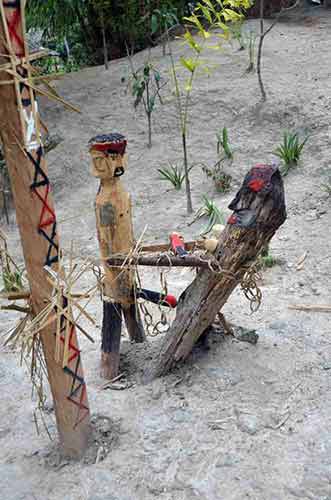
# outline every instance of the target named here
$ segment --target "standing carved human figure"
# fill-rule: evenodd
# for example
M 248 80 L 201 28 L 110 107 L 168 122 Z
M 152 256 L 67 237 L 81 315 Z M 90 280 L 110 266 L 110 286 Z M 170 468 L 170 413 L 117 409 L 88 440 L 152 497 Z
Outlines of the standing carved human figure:
M 103 309 L 101 371 L 101 376 L 111 379 L 117 376 L 119 368 L 121 327 L 123 313 L 130 339 L 136 342 L 142 342 L 146 339 L 135 300 L 133 271 L 127 268 L 111 267 L 107 265 L 106 260 L 111 254 L 131 252 L 133 244 L 133 236 L 130 195 L 126 192 L 120 179 L 127 167 L 126 140 L 124 136 L 115 133 L 93 137 L 89 143 L 89 149 L 92 159 L 92 174 L 101 180 L 95 203 L 97 232 L 101 257 L 104 263 L 103 301 Z

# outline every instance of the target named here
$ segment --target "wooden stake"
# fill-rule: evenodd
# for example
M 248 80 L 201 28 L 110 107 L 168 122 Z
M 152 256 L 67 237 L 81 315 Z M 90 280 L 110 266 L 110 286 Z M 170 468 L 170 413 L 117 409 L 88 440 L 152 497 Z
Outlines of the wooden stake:
M 9 71 L 15 84 L 0 86 L 0 132 L 11 183 L 17 218 L 31 293 L 31 306 L 35 315 L 41 312 L 49 301 L 52 288 L 47 280 L 44 269 L 45 264 L 56 270 L 58 266 L 59 244 L 57 236 L 56 220 L 47 169 L 39 134 L 39 120 L 33 87 L 25 82 L 30 79 L 30 71 L 22 65 L 17 65 L 17 60 L 22 62 L 22 58 L 29 59 L 24 42 L 25 34 L 21 24 L 24 14 L 20 1 L 4 3 L 0 0 L 0 53 L 9 55 L 12 66 Z M 65 455 L 76 458 L 82 456 L 86 448 L 90 431 L 88 401 L 81 360 L 75 330 L 73 328 L 70 342 L 71 360 L 64 369 L 55 359 L 56 335 L 56 320 L 41 331 L 41 339 L 48 373 L 48 377 L 53 397 L 58 430 L 62 451 Z M 8 71 L 0 71 L 0 82 L 8 79 Z M 0 64 L 8 62 L 8 58 L 0 57 Z M 64 329 L 68 320 L 63 318 Z
M 268 165 L 257 165 L 245 177 L 243 185 L 229 206 L 233 212 L 225 229 L 221 234 L 215 255 L 220 266 L 226 272 L 217 275 L 208 269 L 200 269 L 195 279 L 183 293 L 180 298 L 177 306 L 175 319 L 165 338 L 159 357 L 148 371 L 147 378 L 158 376 L 164 374 L 176 363 L 187 358 L 197 340 L 211 324 L 236 287 L 243 279 L 247 271 L 261 251 L 270 240 L 280 225 L 284 223 L 286 216 L 283 185 L 282 179 L 278 169 Z M 250 285 L 245 283 L 246 291 Z

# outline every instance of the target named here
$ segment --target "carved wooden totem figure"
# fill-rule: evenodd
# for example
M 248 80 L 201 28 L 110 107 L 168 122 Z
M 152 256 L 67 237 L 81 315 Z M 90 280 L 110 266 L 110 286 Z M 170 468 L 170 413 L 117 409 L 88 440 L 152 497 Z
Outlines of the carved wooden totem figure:
M 119 367 L 121 327 L 123 314 L 131 341 L 142 342 L 146 339 L 135 300 L 133 272 L 128 269 L 108 266 L 105 261 L 110 255 L 118 253 L 128 253 L 133 245 L 133 236 L 130 195 L 125 190 L 120 179 L 127 167 L 126 140 L 124 136 L 115 133 L 93 137 L 89 143 L 89 149 L 92 159 L 92 174 L 101 180 L 95 203 L 97 231 L 101 257 L 104 261 L 105 276 L 103 286 L 104 301 L 103 306 L 101 376 L 111 379 L 117 376 Z

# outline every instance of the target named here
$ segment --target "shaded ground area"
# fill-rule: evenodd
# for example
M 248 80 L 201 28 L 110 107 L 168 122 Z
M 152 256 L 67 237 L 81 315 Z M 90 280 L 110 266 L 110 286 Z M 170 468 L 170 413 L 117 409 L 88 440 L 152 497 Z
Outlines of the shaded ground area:
M 95 464 L 70 464 L 57 461 L 46 434 L 36 435 L 33 417 L 34 402 L 30 402 L 30 385 L 25 371 L 18 366 L 18 355 L 5 349 L 0 351 L 0 497 L 8 500 L 191 500 L 195 499 L 222 500 L 331 500 L 331 348 L 329 314 L 298 312 L 287 307 L 291 304 L 327 304 L 330 297 L 330 230 L 331 202 L 320 186 L 330 178 L 331 12 L 318 10 L 277 25 L 266 40 L 263 72 L 269 99 L 265 106 L 260 106 L 256 75 L 244 73 L 248 64 L 247 55 L 230 46 L 222 54 L 212 53 L 210 59 L 218 65 L 210 77 L 201 76 L 194 92 L 195 101 L 191 109 L 190 158 L 192 162 L 213 162 L 216 154 L 215 131 L 226 125 L 235 151 L 235 160 L 231 172 L 235 179 L 232 192 L 224 196 L 214 192 L 212 184 L 197 166 L 192 172 L 194 208 L 200 207 L 202 194 L 207 193 L 224 211 L 246 172 L 254 163 L 274 159 L 271 152 L 279 142 L 285 128 L 310 135 L 301 166 L 285 179 L 288 219 L 272 241 L 271 251 L 282 263 L 265 272 L 262 285 L 263 303 L 257 314 L 250 315 L 249 305 L 238 289 L 223 311 L 231 322 L 257 330 L 259 342 L 254 346 L 214 333 L 208 350 L 196 349 L 187 363 L 164 378 L 147 385 L 141 384 L 141 374 L 160 348 L 161 337 L 150 338 L 147 345 L 132 346 L 125 338 L 122 351 L 122 367 L 127 373 L 128 388 L 120 391 L 100 389 L 103 382 L 98 376 L 100 330 L 91 331 L 97 342 L 92 345 L 81 339 L 91 407 L 100 430 L 95 459 L 100 448 L 110 446 L 112 452 Z M 62 95 L 83 110 L 80 116 L 67 113 L 55 103 L 42 102 L 43 117 L 50 129 L 64 135 L 65 141 L 49 155 L 50 176 L 54 181 L 56 203 L 62 242 L 67 248 L 74 239 L 76 253 L 82 256 L 97 255 L 93 206 L 97 184 L 90 175 L 87 142 L 95 133 L 116 131 L 127 134 L 129 142 L 129 168 L 125 181 L 132 195 L 136 237 L 145 229 L 145 241 L 165 241 L 172 230 L 181 231 L 188 239 L 197 236 L 205 221 L 188 226 L 184 193 L 175 191 L 159 180 L 157 169 L 168 161 L 180 161 L 180 143 L 170 86 L 167 91 L 167 105 L 159 107 L 154 117 L 154 144 L 151 150 L 146 149 L 147 136 L 144 115 L 132 111 L 132 99 L 127 92 L 128 64 L 124 59 L 112 63 L 109 73 L 99 66 L 66 76 L 57 85 Z M 169 292 L 178 294 L 193 279 L 190 271 L 171 271 L 168 276 Z M 13 224 L 5 228 L 12 252 L 19 258 L 17 229 Z M 155 289 L 160 288 L 157 271 L 141 271 L 143 283 Z M 166 74 L 167 59 L 161 57 L 161 47 L 152 50 L 153 60 Z M 1 329 L 4 334 L 16 318 L 12 313 L 1 313 Z M 89 308 L 90 313 L 101 323 L 101 305 L 97 297 Z M 49 400 L 49 429 L 54 433 L 51 402 Z M 81 287 L 87 290 L 93 277 L 85 276 Z M 140 65 L 147 54 L 142 52 L 133 59 Z M 183 51 L 179 42 L 173 42 L 175 55 Z M 302 270 L 297 270 L 297 263 L 307 251 Z

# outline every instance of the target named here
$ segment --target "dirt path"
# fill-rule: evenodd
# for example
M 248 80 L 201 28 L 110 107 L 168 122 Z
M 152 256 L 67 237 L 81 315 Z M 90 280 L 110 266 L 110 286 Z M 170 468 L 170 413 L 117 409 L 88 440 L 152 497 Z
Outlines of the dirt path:
M 263 304 L 256 314 L 250 315 L 249 304 L 238 290 L 224 310 L 228 319 L 243 326 L 256 329 L 260 337 L 256 346 L 213 335 L 209 352 L 197 349 L 185 365 L 168 376 L 145 386 L 140 381 L 141 372 L 159 349 L 161 338 L 150 339 L 148 346 L 135 347 L 124 341 L 122 363 L 133 386 L 125 391 L 101 391 L 98 373 L 100 330 L 91 331 L 97 340 L 94 345 L 82 342 L 91 408 L 95 414 L 111 417 L 117 429 L 112 451 L 103 462 L 92 465 L 57 463 L 46 435 L 36 436 L 28 376 L 18 365 L 18 355 L 3 348 L 0 354 L 0 498 L 7 500 L 240 500 L 331 500 L 331 359 L 330 314 L 300 312 L 288 309 L 289 304 L 330 304 L 330 270 L 331 240 L 329 226 L 331 202 L 320 187 L 330 177 L 331 13 L 315 8 L 313 16 L 302 15 L 300 21 L 280 23 L 266 39 L 263 74 L 269 98 L 267 104 L 260 106 L 256 74 L 246 75 L 247 54 L 230 47 L 222 54 L 212 53 L 209 59 L 218 65 L 210 77 L 201 76 L 194 92 L 195 102 L 191 109 L 190 158 L 192 162 L 213 162 L 216 153 L 215 132 L 226 125 L 235 151 L 233 191 L 226 196 L 215 193 L 212 185 L 198 167 L 192 171 L 193 202 L 197 210 L 203 194 L 213 197 L 224 211 L 247 170 L 255 163 L 275 159 L 271 154 L 286 128 L 310 135 L 301 166 L 285 179 L 288 219 L 271 244 L 272 253 L 282 263 L 265 273 L 262 286 Z M 57 84 L 62 95 L 83 110 L 80 116 L 67 113 L 58 104 L 42 102 L 43 116 L 50 129 L 64 135 L 65 141 L 49 155 L 50 176 L 53 180 L 62 242 L 65 247 L 74 238 L 77 252 L 84 256 L 97 254 L 93 208 L 97 182 L 89 175 L 88 139 L 99 132 L 118 131 L 126 134 L 129 140 L 129 169 L 125 181 L 133 196 L 135 228 L 137 237 L 148 223 L 145 241 L 166 240 L 170 231 L 177 230 L 190 238 L 197 236 L 205 221 L 189 226 L 184 193 L 175 191 L 159 180 L 157 168 L 171 161 L 180 161 L 180 146 L 172 102 L 158 110 L 154 118 L 154 145 L 150 151 L 144 145 L 147 140 L 145 120 L 141 112 L 133 113 L 131 97 L 126 94 L 128 67 L 126 60 L 112 62 L 108 73 L 100 66 L 69 75 Z M 168 277 L 169 291 L 177 293 L 186 286 L 192 274 L 174 271 Z M 12 225 L 5 228 L 13 252 L 18 255 L 16 228 Z M 142 277 L 147 286 L 159 288 L 157 272 L 143 272 Z M 167 60 L 161 57 L 161 47 L 152 51 L 154 63 L 166 72 Z M 15 319 L 14 314 L 2 313 L 0 330 L 5 333 Z M 101 322 L 101 307 L 97 298 L 90 308 L 91 314 Z M 306 251 L 307 255 L 302 271 L 296 270 L 296 264 Z M 174 53 L 179 55 L 183 50 L 178 42 L 173 42 Z M 145 59 L 145 52 L 134 57 L 137 66 Z M 90 277 L 86 277 L 82 286 L 88 288 Z M 174 101 L 169 90 L 167 100 Z

